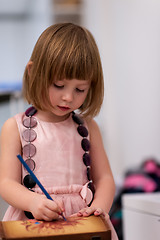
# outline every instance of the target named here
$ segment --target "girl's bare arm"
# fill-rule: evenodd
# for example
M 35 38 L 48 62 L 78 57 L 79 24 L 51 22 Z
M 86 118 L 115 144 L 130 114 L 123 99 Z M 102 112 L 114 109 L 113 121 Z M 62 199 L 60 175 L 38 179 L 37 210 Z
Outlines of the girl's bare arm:
M 55 202 L 48 199 L 46 197 L 28 190 L 28 189 L 21 184 L 21 164 L 17 157 L 16 158 L 17 154 L 21 154 L 21 144 L 18 129 L 16 122 L 14 118 L 9 118 L 5 123 L 2 128 L 1 132 L 0 143 L 0 194 L 4 200 L 14 207 L 23 210 L 32 212 L 35 218 L 49 221 L 53 219 L 58 218 L 61 211 L 61 209 Z

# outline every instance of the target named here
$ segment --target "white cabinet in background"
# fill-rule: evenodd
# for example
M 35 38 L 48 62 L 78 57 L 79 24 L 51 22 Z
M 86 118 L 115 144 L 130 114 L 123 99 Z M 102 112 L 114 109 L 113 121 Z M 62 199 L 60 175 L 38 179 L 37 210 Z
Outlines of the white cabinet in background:
M 160 240 L 160 193 L 142 193 L 140 194 L 127 194 L 123 195 L 122 199 L 123 209 L 123 226 L 124 240 Z

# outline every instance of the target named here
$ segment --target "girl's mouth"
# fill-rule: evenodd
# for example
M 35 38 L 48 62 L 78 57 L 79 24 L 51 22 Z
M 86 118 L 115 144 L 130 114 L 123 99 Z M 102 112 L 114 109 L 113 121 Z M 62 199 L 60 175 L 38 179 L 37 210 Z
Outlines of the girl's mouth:
M 58 106 L 59 109 L 63 111 L 67 111 L 71 109 L 70 108 L 65 106 Z

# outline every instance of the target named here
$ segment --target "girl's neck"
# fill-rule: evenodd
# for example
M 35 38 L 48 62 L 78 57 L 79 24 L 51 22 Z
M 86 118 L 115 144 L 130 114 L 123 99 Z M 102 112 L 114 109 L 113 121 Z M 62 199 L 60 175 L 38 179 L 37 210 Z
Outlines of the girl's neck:
M 47 111 L 38 110 L 36 114 L 37 117 L 41 120 L 45 122 L 56 122 L 54 123 L 59 122 L 61 122 L 66 120 L 70 115 L 70 113 L 62 116 L 55 115 L 54 113 Z

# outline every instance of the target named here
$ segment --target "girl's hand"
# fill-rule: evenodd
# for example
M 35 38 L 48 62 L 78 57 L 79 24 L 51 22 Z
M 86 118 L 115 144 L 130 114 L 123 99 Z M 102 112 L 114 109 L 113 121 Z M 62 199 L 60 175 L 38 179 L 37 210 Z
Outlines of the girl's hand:
M 96 216 L 102 215 L 103 217 L 105 214 L 105 212 L 100 208 L 98 208 L 91 206 L 92 207 L 88 207 L 80 210 L 77 214 L 77 216 L 82 217 L 82 216 L 85 217 L 89 216 L 93 214 Z
M 52 221 L 53 219 L 57 219 L 61 217 L 60 215 L 64 210 L 63 204 L 62 202 L 58 202 L 47 199 L 44 195 L 36 194 L 35 195 L 34 200 L 31 202 L 30 211 L 33 215 L 35 219 L 39 220 Z

